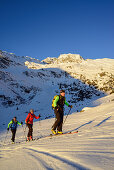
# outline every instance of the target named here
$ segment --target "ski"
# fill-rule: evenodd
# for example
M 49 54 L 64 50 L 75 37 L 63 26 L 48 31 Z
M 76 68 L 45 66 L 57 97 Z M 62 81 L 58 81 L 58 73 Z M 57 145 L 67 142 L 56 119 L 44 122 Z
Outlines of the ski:
M 66 134 L 70 135 L 68 134 L 75 134 L 79 132 L 77 131 L 73 131 L 75 132 L 69 131 L 71 132 L 66 132 L 62 134 L 57 134 L 59 133 L 55 134 L 51 134 L 46 136 L 42 136 L 37 138 L 34 138 L 34 139 L 30 141 L 25 141 L 29 143 L 30 142 L 38 140 L 47 138 L 51 138 L 55 136 L 68 135 Z
M 56 133 L 58 134 L 51 134 L 48 136 L 59 136 L 63 135 L 72 134 L 78 133 L 78 131 L 73 131 L 75 132 L 69 131 L 71 132 L 67 132 L 60 134 Z
M 62 134 L 51 134 L 46 136 L 42 136 L 37 138 L 32 139 L 34 140 L 26 141 L 28 140 L 16 142 L 14 143 L 4 144 L 1 146 L 6 146 L 18 144 L 27 143 L 35 141 L 42 139 L 48 138 L 52 139 L 52 137 L 65 135 L 74 134 L 78 133 L 78 131 L 74 131 L 72 132 L 71 130 L 70 132 L 66 132 Z
M 69 131 L 71 132 L 66 132 L 62 134 L 57 134 L 59 133 L 55 134 L 52 134 L 45 136 L 40 137 L 34 140 L 38 140 L 48 138 L 52 138 L 52 137 L 65 135 L 74 134 L 78 133 L 78 131 L 73 131 L 75 132 Z

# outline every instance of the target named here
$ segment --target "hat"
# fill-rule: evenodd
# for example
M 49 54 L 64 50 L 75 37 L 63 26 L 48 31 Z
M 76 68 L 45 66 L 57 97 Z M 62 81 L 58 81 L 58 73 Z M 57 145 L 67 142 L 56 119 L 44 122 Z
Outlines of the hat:
M 30 112 L 34 112 L 34 110 L 32 109 L 30 109 Z
M 61 89 L 60 92 L 61 93 L 65 93 L 65 90 Z

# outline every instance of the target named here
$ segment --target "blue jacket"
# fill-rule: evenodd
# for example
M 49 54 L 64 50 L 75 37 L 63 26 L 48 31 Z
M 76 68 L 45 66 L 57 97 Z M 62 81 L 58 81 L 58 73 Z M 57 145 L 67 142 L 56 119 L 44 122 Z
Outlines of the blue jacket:
M 18 120 L 14 121 L 13 118 L 8 125 L 8 128 L 15 129 L 17 129 L 17 124 L 20 125 L 22 124 L 17 121 Z

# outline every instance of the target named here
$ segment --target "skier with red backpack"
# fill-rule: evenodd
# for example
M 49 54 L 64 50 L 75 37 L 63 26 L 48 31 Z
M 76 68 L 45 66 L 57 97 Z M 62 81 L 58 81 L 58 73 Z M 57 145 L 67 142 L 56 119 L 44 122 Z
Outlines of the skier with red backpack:
M 27 141 L 33 140 L 33 119 L 36 118 L 34 119 L 39 119 L 41 117 L 39 113 L 39 116 L 37 116 L 34 114 L 34 110 L 32 109 L 31 109 L 27 116 L 25 120 L 26 125 L 28 128 L 29 129 L 27 137 Z
M 56 95 L 53 100 L 52 103 L 52 107 L 53 107 L 56 119 L 54 124 L 53 125 L 51 130 L 53 134 L 62 134 L 63 133 L 62 130 L 63 119 L 64 113 L 64 104 L 71 108 L 72 108 L 72 105 L 69 105 L 66 101 L 65 94 L 65 90 L 60 90 L 60 95 Z M 56 129 L 57 129 L 57 133 L 56 133 Z

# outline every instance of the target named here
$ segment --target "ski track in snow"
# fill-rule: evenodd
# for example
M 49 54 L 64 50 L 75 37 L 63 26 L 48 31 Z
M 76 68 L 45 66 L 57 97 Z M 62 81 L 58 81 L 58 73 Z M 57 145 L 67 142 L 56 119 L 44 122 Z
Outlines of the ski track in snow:
M 36 159 L 37 160 L 38 158 L 38 162 L 39 161 L 43 163 L 41 164 L 45 165 L 47 161 L 48 162 L 49 162 L 48 164 L 50 164 L 44 167 L 47 168 L 47 167 L 51 169 L 50 166 L 50 165 L 52 166 L 55 161 L 56 163 L 56 167 L 52 167 L 56 169 L 62 169 L 59 167 L 64 167 L 65 169 L 65 167 L 69 169 L 75 168 L 78 169 L 86 169 L 86 168 L 82 166 L 75 162 L 71 161 L 70 161 L 67 159 L 63 158 L 60 156 L 58 156 L 54 154 L 48 152 L 40 151 L 33 149 L 24 148 L 27 149 L 27 155 L 29 152 L 29 156 L 30 155 Z M 45 157 L 45 162 L 43 162 L 42 161 L 42 158 Z M 39 157 L 41 158 L 40 160 Z M 64 165 L 59 165 L 62 164 Z
M 71 160 L 68 159 L 70 158 L 64 158 L 64 156 L 60 156 L 55 153 L 50 153 L 52 152 L 41 150 L 37 145 L 36 147 L 37 143 L 35 146 L 30 146 L 30 143 L 25 143 L 27 144 L 18 145 L 16 146 L 16 150 L 14 145 L 9 146 L 7 144 L 7 146 L 4 150 L 3 148 L 3 153 L 6 150 L 8 153 L 7 159 L 8 157 L 12 158 L 13 161 L 15 161 L 15 157 L 17 159 L 15 163 L 16 163 L 16 165 L 18 160 L 22 166 L 23 165 L 22 161 L 23 163 L 24 161 L 24 169 L 28 169 L 32 168 L 30 164 L 29 166 L 29 162 L 31 164 L 32 162 L 32 166 L 36 169 L 50 169 L 48 170 L 55 169 L 78 169 L 83 170 L 90 169 L 81 165 L 75 161 Z M 11 168 L 10 165 L 12 166 L 11 162 L 7 168 L 4 164 L 4 166 L 6 170 Z M 6 159 L 6 155 L 3 154 L 0 158 L 5 157 Z M 15 152 L 12 151 L 15 149 Z M 7 163 L 7 160 L 4 161 Z M 22 168 L 23 170 L 23 167 L 19 167 Z M 9 148 L 7 149 L 6 149 L 7 147 Z M 16 169 L 18 168 L 16 167 L 15 167 Z M 1 165 L 2 167 L 2 162 Z M 14 166 L 13 167 L 14 169 Z

